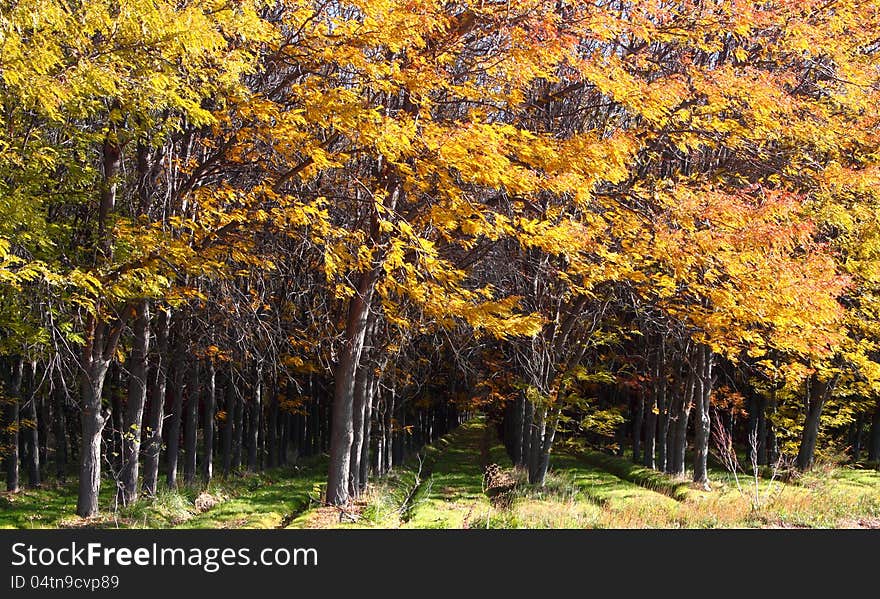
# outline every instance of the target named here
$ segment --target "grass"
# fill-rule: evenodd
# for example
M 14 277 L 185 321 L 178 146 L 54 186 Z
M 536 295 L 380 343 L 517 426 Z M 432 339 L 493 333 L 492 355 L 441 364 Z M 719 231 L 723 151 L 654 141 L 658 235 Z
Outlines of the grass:
M 630 460 L 566 444 L 551 456 L 551 467 L 543 488 L 529 486 L 524 471 L 514 469 L 493 428 L 482 419 L 474 419 L 447 435 L 386 476 L 373 482 L 356 504 L 344 510 L 318 504 L 326 474 L 326 456 L 304 461 L 297 466 L 215 479 L 207 488 L 195 487 L 166 492 L 113 512 L 113 484 L 104 483 L 101 496 L 102 516 L 86 521 L 75 516 L 76 485 L 50 483 L 39 489 L 26 489 L 16 494 L 0 494 L 0 528 L 113 527 L 158 528 L 520 528 L 868 528 L 880 528 L 880 471 L 822 463 L 810 473 L 781 480 L 759 479 L 761 501 L 755 506 L 753 478 L 741 475 L 739 488 L 730 473 L 715 466 L 710 467 L 711 491 L 705 491 L 681 479 L 633 465 Z M 484 467 L 491 463 L 500 465 L 510 482 L 509 502 L 492 502 L 484 489 Z
M 276 528 L 282 526 L 291 516 L 308 507 L 312 497 L 317 497 L 326 475 L 326 458 L 320 457 L 303 461 L 300 465 L 277 468 L 257 473 L 238 472 L 228 477 L 217 477 L 207 486 L 182 487 L 178 491 L 162 490 L 153 498 L 143 498 L 128 506 L 113 510 L 113 481 L 104 481 L 99 499 L 102 515 L 85 520 L 75 515 L 77 488 L 74 482 L 66 484 L 48 483 L 38 489 L 24 489 L 15 494 L 5 493 L 0 496 L 0 528 L 65 528 L 69 527 L 120 528 Z

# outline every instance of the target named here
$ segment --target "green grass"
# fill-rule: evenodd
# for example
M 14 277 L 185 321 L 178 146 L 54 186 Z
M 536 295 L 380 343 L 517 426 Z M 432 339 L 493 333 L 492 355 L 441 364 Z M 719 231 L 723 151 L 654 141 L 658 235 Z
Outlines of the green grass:
M 326 528 L 628 528 L 810 527 L 815 528 L 867 527 L 880 528 L 880 472 L 871 469 L 823 464 L 809 473 L 783 480 L 759 479 L 760 501 L 754 504 L 754 478 L 740 474 L 738 487 L 731 473 L 710 466 L 711 491 L 706 491 L 686 481 L 634 465 L 627 458 L 598 453 L 568 444 L 552 455 L 550 469 L 544 487 L 529 486 L 524 471 L 514 469 L 492 426 L 476 418 L 447 435 L 386 476 L 372 482 L 366 494 L 345 511 L 312 502 L 320 499 L 328 466 L 325 456 L 304 461 L 297 466 L 216 478 L 206 489 L 196 487 L 164 492 L 113 512 L 113 485 L 107 480 L 101 491 L 102 516 L 86 521 L 75 516 L 76 485 L 50 483 L 39 489 L 25 489 L 16 494 L 0 494 L 0 528 L 111 527 L 158 528 L 264 528 L 293 527 Z M 510 503 L 493 505 L 484 489 L 483 472 L 487 463 L 499 464 L 515 481 Z
M 326 458 L 319 457 L 303 461 L 299 466 L 282 467 L 257 473 L 240 472 L 227 477 L 217 477 L 207 486 L 184 487 L 175 491 L 161 490 L 155 498 L 143 498 L 128 506 L 113 510 L 114 489 L 112 481 L 104 481 L 99 499 L 101 513 L 97 518 L 83 519 L 75 515 L 77 489 L 75 481 L 67 484 L 49 483 L 38 489 L 23 489 L 16 494 L 5 493 L 0 496 L 0 528 L 52 528 L 67 527 L 124 528 L 279 528 L 286 518 L 308 507 L 312 497 L 319 496 L 319 488 L 326 476 Z

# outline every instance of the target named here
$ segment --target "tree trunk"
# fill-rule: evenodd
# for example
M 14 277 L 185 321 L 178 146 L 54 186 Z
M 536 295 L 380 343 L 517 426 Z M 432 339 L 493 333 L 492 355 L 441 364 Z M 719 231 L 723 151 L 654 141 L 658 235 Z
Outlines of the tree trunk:
M 244 402 L 236 391 L 234 405 L 235 406 L 233 427 L 234 435 L 232 467 L 235 471 L 241 468 L 242 460 L 244 437 Z
M 654 469 L 656 464 L 656 442 L 657 420 L 657 395 L 652 393 L 649 398 L 645 407 L 643 465 L 648 468 Z
M 279 423 L 278 390 L 278 385 L 277 380 L 270 387 L 268 391 L 268 399 L 269 403 L 267 411 L 268 413 L 266 430 L 267 464 L 267 468 L 275 468 L 278 464 L 278 427 Z
M 184 484 L 188 486 L 194 484 L 197 471 L 197 445 L 198 411 L 200 398 L 199 375 L 199 363 L 195 358 L 190 366 L 190 379 L 187 388 L 187 396 L 185 404 L 184 439 Z
M 667 462 L 668 458 L 667 449 L 668 445 L 667 440 L 669 428 L 669 411 L 667 393 L 666 366 L 665 365 L 665 346 L 663 340 L 661 342 L 655 374 L 655 386 L 657 398 L 658 420 L 658 426 L 657 439 L 658 453 L 656 467 L 660 472 L 667 472 Z
M 379 381 L 377 377 L 371 377 L 372 383 L 365 405 L 365 409 L 363 427 L 364 425 L 363 439 L 361 447 L 359 481 L 359 492 L 366 490 L 368 479 L 371 436 L 373 404 L 378 393 Z
M 253 396 L 249 406 L 248 450 L 248 459 L 247 466 L 248 470 L 254 472 L 258 470 L 258 450 L 261 406 L 262 384 L 262 373 L 259 366 L 256 369 L 253 384 Z
M 549 410 L 543 406 L 536 406 L 534 410 L 534 420 L 532 430 L 532 436 L 530 444 L 531 450 L 529 462 L 529 484 L 544 487 L 549 464 L 550 455 L 555 437 L 560 409 L 555 407 Z
M 87 326 L 87 341 L 83 349 L 83 356 L 81 364 L 81 441 L 79 482 L 77 508 L 76 513 L 83 517 L 92 517 L 98 514 L 98 499 L 101 476 L 101 452 L 102 434 L 106 421 L 106 416 L 102 411 L 102 395 L 105 379 L 122 330 L 122 324 L 118 323 L 113 329 L 107 324 L 98 320 L 96 316 L 90 316 Z
M 223 473 L 228 476 L 232 472 L 233 456 L 234 425 L 236 410 L 236 393 L 233 384 L 233 378 L 231 368 L 225 378 L 224 406 L 225 415 L 223 433 Z
M 19 416 L 20 397 L 23 375 L 24 359 L 13 357 L 11 361 L 11 365 L 7 380 L 7 392 L 4 405 L 4 418 L 3 423 L 5 430 L 4 440 L 7 450 L 5 457 L 6 473 L 6 487 L 8 492 L 16 493 L 19 489 Z
M 26 390 L 27 399 L 22 406 L 22 418 L 28 422 L 28 427 L 22 427 L 23 453 L 22 460 L 28 472 L 28 487 L 37 488 L 41 485 L 40 474 L 39 435 L 37 400 L 37 363 L 33 360 L 26 366 L 27 377 Z
M 816 444 L 820 426 L 822 410 L 838 380 L 838 374 L 832 380 L 822 382 L 813 377 L 807 380 L 805 392 L 806 417 L 796 462 L 797 468 L 803 472 L 812 468 L 814 461 Z
M 206 485 L 210 482 L 213 476 L 214 428 L 216 393 L 216 370 L 213 359 L 209 358 L 207 362 L 207 376 L 204 400 L 203 429 L 203 437 L 204 451 L 202 469 L 202 476 Z
M 353 426 L 354 397 L 356 376 L 364 343 L 372 294 L 378 273 L 375 269 L 361 274 L 356 292 L 350 301 L 343 345 L 335 372 L 333 405 L 330 448 L 330 460 L 327 491 L 327 502 L 333 505 L 343 505 L 349 501 L 349 485 L 351 450 L 354 435 Z
M 159 460 L 162 447 L 162 436 L 164 421 L 164 408 L 167 383 L 168 346 L 171 321 L 170 311 L 166 308 L 159 311 L 156 327 L 156 341 L 157 345 L 156 360 L 150 382 L 150 410 L 148 422 L 146 429 L 146 441 L 144 458 L 143 492 L 149 496 L 155 496 L 157 489 L 157 485 L 159 469 Z
M 695 424 L 694 482 L 701 485 L 704 489 L 709 490 L 709 485 L 707 465 L 709 442 L 711 431 L 710 411 L 713 382 L 713 377 L 712 373 L 714 357 L 709 346 L 701 345 L 697 350 L 696 367 L 697 371 L 694 401 L 697 410 Z
M 353 418 L 353 437 L 350 460 L 349 492 L 352 497 L 358 497 L 360 490 L 360 462 L 364 437 L 364 423 L 369 392 L 372 386 L 372 377 L 367 364 L 361 364 L 357 371 L 354 395 Z
M 632 413 L 633 415 L 633 438 L 632 440 L 633 452 L 632 461 L 637 464 L 641 461 L 641 452 L 642 430 L 644 418 L 644 399 L 642 391 L 639 390 L 634 400 Z
M 173 382 L 171 414 L 169 418 L 167 436 L 166 466 L 167 470 L 166 483 L 169 489 L 177 489 L 177 480 L 180 443 L 180 431 L 182 422 L 185 379 L 184 378 L 184 353 L 179 343 L 173 358 Z
M 68 448 L 66 414 L 67 408 L 67 397 L 62 376 L 58 373 L 52 392 L 54 411 L 54 431 L 56 444 L 55 451 L 56 476 L 60 482 L 64 483 L 66 480 L 68 457 Z
M 128 366 L 129 373 L 128 390 L 123 433 L 122 471 L 120 475 L 120 486 L 116 501 L 127 506 L 137 498 L 137 486 L 139 471 L 139 461 L 142 431 L 143 414 L 147 393 L 147 380 L 149 345 L 149 331 L 150 313 L 148 301 L 144 300 L 135 305 L 136 315 L 133 325 L 134 338 Z
M 870 436 L 869 455 L 868 460 L 872 462 L 876 462 L 880 461 L 880 398 L 877 402 L 872 419 L 871 431 Z
M 687 435 L 689 416 L 692 408 L 696 383 L 696 373 L 690 372 L 687 377 L 676 401 L 676 405 L 673 435 L 672 468 L 670 473 L 679 476 L 684 476 L 686 467 Z

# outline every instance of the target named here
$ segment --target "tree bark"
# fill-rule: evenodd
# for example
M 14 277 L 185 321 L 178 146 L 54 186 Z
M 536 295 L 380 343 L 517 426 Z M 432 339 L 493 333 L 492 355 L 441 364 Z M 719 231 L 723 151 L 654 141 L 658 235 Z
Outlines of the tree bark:
M 165 308 L 159 310 L 156 326 L 156 339 L 157 349 L 153 371 L 150 382 L 150 409 L 146 433 L 146 444 L 144 450 L 144 461 L 143 492 L 149 496 L 156 496 L 159 467 L 159 460 L 162 447 L 162 436 L 164 421 L 164 408 L 167 383 L 167 365 L 169 360 L 168 349 L 171 320 L 171 315 L 169 309 Z
M 871 431 L 870 435 L 869 454 L 868 460 L 872 462 L 876 462 L 880 461 L 880 398 L 877 402 L 872 419 Z
M 247 466 L 248 470 L 254 472 L 258 470 L 259 466 L 258 460 L 259 458 L 258 452 L 260 421 L 262 398 L 262 373 L 259 365 L 255 370 L 253 385 L 253 396 L 249 406 L 248 450 L 248 459 Z
M 184 431 L 184 485 L 189 486 L 194 484 L 197 471 L 197 446 L 198 412 L 200 397 L 199 362 L 195 358 L 190 366 L 190 377 L 186 392 Z
M 28 422 L 28 427 L 22 427 L 23 453 L 22 460 L 28 473 L 28 487 L 37 488 L 41 485 L 39 444 L 39 432 L 37 402 L 38 397 L 37 388 L 37 364 L 34 360 L 26 364 L 27 382 L 25 386 L 27 398 L 22 405 L 22 418 Z
M 225 388 L 224 395 L 224 407 L 225 415 L 223 431 L 223 473 L 228 476 L 232 472 L 233 456 L 234 425 L 236 410 L 236 397 L 231 368 L 224 379 Z
M 689 417 L 693 404 L 696 381 L 696 374 L 690 371 L 685 380 L 676 402 L 673 436 L 672 466 L 671 473 L 677 476 L 684 476 L 686 467 L 687 433 Z
M 357 497 L 360 493 L 360 475 L 361 471 L 360 462 L 364 437 L 364 423 L 366 412 L 366 405 L 369 401 L 369 394 L 372 387 L 372 377 L 367 364 L 361 364 L 357 371 L 354 395 L 353 418 L 353 437 L 350 460 L 349 492 L 352 497 Z
M 98 500 L 101 472 L 101 452 L 102 434 L 106 421 L 106 415 L 102 410 L 102 397 L 104 382 L 122 330 L 122 323 L 118 323 L 113 327 L 101 321 L 95 315 L 90 315 L 87 330 L 86 343 L 83 349 L 81 368 L 81 441 L 79 487 L 76 513 L 82 517 L 92 517 L 98 514 Z
M 216 370 L 213 359 L 209 358 L 207 362 L 207 375 L 204 399 L 203 430 L 203 443 L 204 451 L 202 467 L 202 477 L 206 485 L 210 482 L 213 476 L 214 430 L 216 394 Z
M 803 472 L 812 468 L 814 461 L 816 444 L 820 426 L 822 410 L 838 380 L 839 375 L 835 375 L 830 381 L 820 381 L 814 376 L 807 380 L 805 392 L 806 417 L 796 462 L 797 468 Z
M 359 481 L 359 491 L 362 492 L 367 488 L 370 458 L 370 445 L 371 441 L 373 404 L 378 393 L 379 381 L 377 377 L 371 377 L 372 383 L 365 405 L 363 440 L 361 446 Z
M 354 395 L 357 372 L 364 344 L 371 301 L 375 283 L 379 272 L 374 269 L 361 274 L 355 295 L 350 300 L 342 350 L 335 371 L 334 391 L 330 449 L 330 461 L 327 491 L 327 502 L 333 505 L 345 505 L 349 499 L 349 485 L 351 450 L 354 435 L 353 428 Z
M 139 472 L 139 461 L 142 431 L 143 414 L 147 393 L 147 375 L 148 369 L 150 308 L 147 300 L 137 302 L 135 319 L 133 323 L 134 338 L 128 367 L 129 371 L 128 391 L 123 432 L 122 470 L 117 502 L 127 506 L 137 498 L 137 487 Z
M 708 491 L 709 485 L 707 463 L 711 426 L 710 413 L 712 388 L 714 383 L 712 371 L 714 359 L 711 349 L 705 345 L 701 345 L 697 350 L 696 366 L 697 371 L 694 401 L 696 407 L 695 434 L 694 473 L 693 481 L 701 486 Z
M 633 437 L 632 441 L 633 453 L 632 461 L 637 464 L 641 461 L 641 451 L 642 431 L 644 420 L 644 401 L 643 392 L 639 390 L 634 401 L 632 413 L 633 415 Z
M 168 489 L 177 489 L 178 464 L 180 449 L 180 432 L 183 415 L 184 387 L 185 387 L 183 351 L 178 341 L 172 364 L 173 376 L 172 403 L 168 426 L 166 448 L 166 466 L 167 470 L 166 482 Z
M 68 455 L 67 425 L 66 421 L 67 397 L 62 378 L 60 374 L 57 374 L 57 378 L 54 383 L 52 394 L 54 409 L 55 460 L 57 478 L 62 483 L 66 482 Z
M 19 488 L 19 412 L 21 388 L 23 376 L 24 360 L 14 356 L 10 361 L 9 371 L 7 381 L 7 395 L 5 399 L 3 424 L 5 429 L 4 440 L 8 450 L 5 456 L 6 476 L 6 487 L 8 492 L 17 493 Z

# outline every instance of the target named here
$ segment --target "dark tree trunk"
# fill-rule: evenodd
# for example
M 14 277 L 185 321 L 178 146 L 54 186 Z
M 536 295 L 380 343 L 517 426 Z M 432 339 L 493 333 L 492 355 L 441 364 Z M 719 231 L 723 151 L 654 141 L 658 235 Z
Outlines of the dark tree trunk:
M 232 465 L 233 470 L 237 470 L 241 468 L 243 451 L 244 435 L 244 415 L 245 403 L 236 391 L 234 402 L 233 428 L 234 432 L 233 454 Z
M 642 431 L 644 420 L 644 399 L 642 391 L 638 390 L 633 403 L 632 415 L 633 413 L 633 437 L 632 441 L 633 453 L 633 463 L 639 463 L 641 460 L 641 453 Z
M 259 467 L 258 459 L 259 457 L 258 450 L 261 408 L 262 400 L 262 372 L 258 365 L 255 372 L 253 384 L 253 396 L 249 406 L 248 445 L 248 459 L 247 466 L 248 470 L 255 472 Z
M 372 293 L 378 273 L 375 269 L 361 274 L 356 294 L 350 299 L 343 345 L 335 372 L 330 449 L 330 460 L 326 501 L 333 505 L 342 505 L 348 502 L 351 450 L 354 435 L 353 418 L 356 375 L 360 361 L 366 333 Z
M 880 461 L 880 398 L 877 402 L 872 419 L 871 431 L 870 436 L 869 455 L 868 459 L 872 462 L 876 462 Z
M 144 300 L 135 305 L 136 315 L 133 325 L 134 339 L 128 365 L 129 374 L 128 389 L 123 435 L 122 467 L 117 502 L 126 506 L 137 499 L 140 449 L 142 434 L 143 413 L 147 394 L 147 374 L 148 370 L 150 310 L 148 301 Z
M 172 402 L 170 415 L 168 419 L 168 425 L 166 447 L 166 466 L 167 470 L 166 482 L 168 489 L 177 489 L 178 464 L 180 449 L 180 432 L 183 416 L 184 391 L 185 381 L 183 350 L 179 343 L 173 358 Z
M 701 345 L 697 349 L 696 370 L 696 389 L 694 395 L 694 401 L 696 408 L 695 431 L 694 482 L 701 485 L 708 490 L 709 486 L 707 463 L 711 426 L 710 413 L 712 388 L 714 383 L 712 370 L 713 370 L 714 357 L 709 346 Z
M 645 407 L 644 434 L 643 465 L 648 468 L 654 469 L 656 464 L 656 452 L 657 408 L 657 398 L 655 394 L 651 394 Z
M 359 489 L 361 492 L 366 489 L 368 478 L 370 458 L 370 448 L 372 429 L 373 404 L 378 393 L 379 381 L 377 377 L 372 377 L 372 385 L 365 404 L 363 441 L 361 447 L 359 478 Z
M 184 485 L 191 486 L 195 481 L 197 470 L 197 441 L 198 419 L 198 410 L 200 399 L 199 374 L 199 363 L 194 359 L 190 367 L 190 378 L 187 388 L 187 396 L 185 404 L 184 439 Z
M 267 451 L 267 467 L 272 468 L 278 466 L 278 429 L 279 421 L 278 394 L 277 381 L 268 390 L 268 399 L 269 403 L 267 411 L 266 439 Z
M 167 366 L 169 359 L 168 350 L 171 319 L 170 311 L 166 308 L 159 311 L 156 327 L 156 338 L 157 350 L 150 382 L 150 409 L 148 421 L 146 428 L 146 441 L 144 451 L 144 461 L 143 492 L 149 496 L 156 496 L 164 420 L 164 410 L 167 381 Z
M 689 417 L 693 404 L 696 381 L 696 373 L 690 372 L 686 378 L 679 395 L 676 399 L 676 408 L 673 435 L 672 468 L 671 473 L 678 476 L 684 476 L 686 467 L 687 433 Z
M 233 382 L 233 378 L 231 368 L 225 378 L 224 405 L 225 417 L 223 431 L 223 473 L 228 476 L 232 472 L 233 458 L 233 452 L 234 426 L 236 410 L 236 394 Z
M 833 379 L 826 381 L 820 381 L 813 377 L 807 380 L 805 392 L 806 416 L 796 463 L 798 469 L 803 472 L 812 468 L 814 461 L 816 444 L 819 432 L 822 410 L 837 382 L 838 374 Z
M 350 460 L 349 493 L 354 498 L 360 495 L 360 462 L 364 437 L 364 423 L 366 411 L 366 405 L 369 400 L 369 391 L 372 386 L 372 378 L 367 365 L 361 364 L 357 372 L 354 394 L 353 419 L 353 437 Z
M 7 451 L 5 456 L 6 474 L 6 487 L 8 492 L 17 493 L 19 489 L 19 408 L 24 365 L 23 358 L 11 358 L 6 386 L 7 392 L 4 404 L 4 418 L 3 423 L 5 431 L 4 440 Z
M 104 391 L 110 405 L 110 418 L 111 426 L 109 430 L 110 460 L 112 467 L 112 474 L 117 486 L 117 495 L 119 490 L 120 476 L 123 466 L 123 431 L 124 405 L 122 395 L 122 372 L 118 364 L 112 362 L 109 374 L 109 382 L 105 386 Z
M 67 395 L 61 375 L 59 373 L 54 383 L 52 394 L 54 409 L 55 458 L 56 470 L 56 475 L 59 481 L 63 483 L 66 481 L 68 458 L 68 448 L 66 414 L 67 408 Z
M 394 446 L 393 413 L 395 409 L 396 397 L 393 387 L 387 397 L 386 410 L 384 417 L 384 441 L 383 443 L 385 451 L 384 463 L 385 473 L 391 472 L 395 463 L 394 458 Z
M 207 374 L 204 398 L 203 431 L 203 435 L 204 451 L 202 467 L 202 476 L 206 485 L 210 482 L 213 476 L 214 432 L 216 392 L 216 370 L 213 359 L 209 358 L 207 362 Z
M 667 449 L 668 445 L 667 440 L 669 429 L 669 416 L 665 359 L 665 343 L 661 340 L 658 356 L 657 365 L 655 372 L 655 386 L 657 399 L 658 421 L 657 441 L 658 453 L 656 467 L 659 471 L 664 472 L 667 470 L 667 462 L 668 458 Z
M 280 435 L 278 453 L 278 466 L 287 466 L 292 422 L 292 416 L 286 411 L 281 409 L 281 405 L 278 405 L 278 413 L 280 421 Z
M 39 451 L 40 467 L 45 471 L 48 465 L 49 445 L 50 430 L 52 421 L 51 406 L 51 397 L 48 392 L 38 394 L 37 409 L 38 413 L 39 443 Z M 47 378 L 52 373 L 47 372 Z M 51 387 L 50 383 L 47 387 Z
M 28 426 L 22 429 L 23 451 L 22 461 L 28 473 L 28 486 L 35 489 L 41 485 L 40 473 L 39 436 L 37 401 L 38 396 L 37 389 L 37 363 L 33 361 L 26 365 L 26 394 L 27 398 L 22 407 L 22 418 L 28 422 Z

